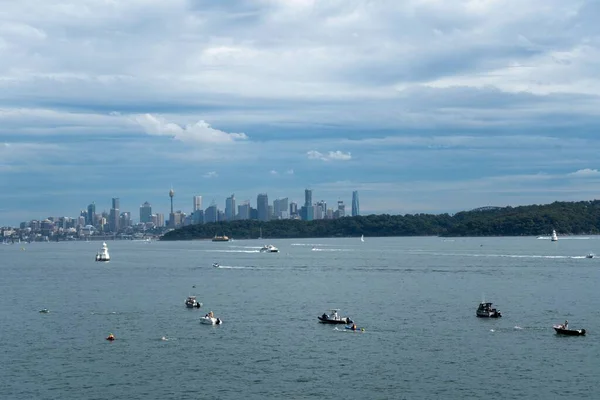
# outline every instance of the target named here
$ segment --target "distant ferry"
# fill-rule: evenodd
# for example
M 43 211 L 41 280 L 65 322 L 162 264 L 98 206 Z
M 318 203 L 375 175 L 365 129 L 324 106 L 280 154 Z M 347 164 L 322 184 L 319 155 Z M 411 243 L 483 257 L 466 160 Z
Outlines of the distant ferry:
M 230 241 L 230 238 L 227 236 L 216 236 L 211 240 L 214 242 L 226 242 Z

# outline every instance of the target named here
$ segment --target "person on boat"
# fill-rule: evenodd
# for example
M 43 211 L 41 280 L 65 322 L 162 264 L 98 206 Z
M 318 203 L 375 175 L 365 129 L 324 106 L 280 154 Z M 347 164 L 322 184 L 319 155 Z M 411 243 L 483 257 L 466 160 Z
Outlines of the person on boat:
M 357 329 L 357 328 L 356 324 L 353 324 L 351 329 L 354 331 L 358 330 Z
M 113 334 L 111 332 L 106 339 L 107 340 L 111 341 L 115 340 L 115 338 Z
M 326 320 L 327 318 L 328 320 L 328 317 L 326 313 L 325 312 L 322 316 L 322 319 Z
M 565 329 L 568 329 L 568 320 L 565 320 L 565 324 L 564 322 L 563 327 Z

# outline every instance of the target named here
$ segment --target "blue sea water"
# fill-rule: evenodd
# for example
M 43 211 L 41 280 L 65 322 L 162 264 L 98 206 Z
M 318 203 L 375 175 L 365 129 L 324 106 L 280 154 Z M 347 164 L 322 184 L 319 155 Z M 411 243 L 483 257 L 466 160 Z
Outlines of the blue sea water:
M 163 242 L 108 241 L 112 261 L 106 264 L 93 262 L 100 242 L 35 243 L 0 246 L 0 355 L 0 399 L 328 399 L 351 398 L 380 399 L 510 399 L 599 398 L 600 259 L 585 259 L 584 255 L 599 248 L 598 236 L 563 238 L 555 243 L 530 237 L 510 238 L 392 238 L 328 239 L 254 240 L 214 243 L 209 241 Z M 317 316 L 333 307 L 354 319 L 365 332 L 354 332 L 318 323 Z M 474 312 L 483 295 L 500 309 L 505 317 L 497 320 L 477 319 Z M 586 337 L 557 337 L 551 326 L 567 319 L 573 328 L 586 328 Z M 225 322 L 219 326 L 202 326 L 198 319 L 210 310 Z M 189 294 L 197 295 L 204 308 L 187 310 L 183 302 Z M 263 254 L 258 249 L 267 242 L 278 246 L 281 253 Z M 110 332 L 116 336 L 114 343 L 104 340 Z M 48 315 L 37 312 L 48 307 Z

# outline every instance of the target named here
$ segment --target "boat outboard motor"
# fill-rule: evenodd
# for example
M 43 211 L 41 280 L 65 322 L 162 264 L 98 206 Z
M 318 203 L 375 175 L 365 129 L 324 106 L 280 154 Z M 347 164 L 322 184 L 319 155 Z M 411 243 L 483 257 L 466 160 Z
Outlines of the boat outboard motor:
M 218 317 L 216 323 L 217 325 L 221 324 L 221 321 Z

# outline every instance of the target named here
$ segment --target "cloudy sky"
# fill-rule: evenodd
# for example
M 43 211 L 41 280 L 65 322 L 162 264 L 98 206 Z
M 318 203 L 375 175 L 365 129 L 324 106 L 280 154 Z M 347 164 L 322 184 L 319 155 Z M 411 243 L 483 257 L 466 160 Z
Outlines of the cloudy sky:
M 130 211 L 137 220 L 139 205 L 149 200 L 155 212 L 168 212 L 168 190 L 175 188 L 175 208 L 190 212 L 193 195 L 203 195 L 205 208 L 214 200 L 223 209 L 225 197 L 234 192 L 238 201 L 250 199 L 253 205 L 259 192 L 302 202 L 304 188 L 313 188 L 313 200 L 350 201 L 352 189 L 360 192 L 362 213 L 452 212 L 488 205 L 512 205 L 593 199 L 600 190 L 600 81 L 597 74 L 600 67 L 600 2 L 588 0 L 161 0 L 0 0 L 0 225 L 51 216 L 75 216 L 93 200 L 99 210 L 109 209 L 112 196 L 121 198 L 121 211 Z

